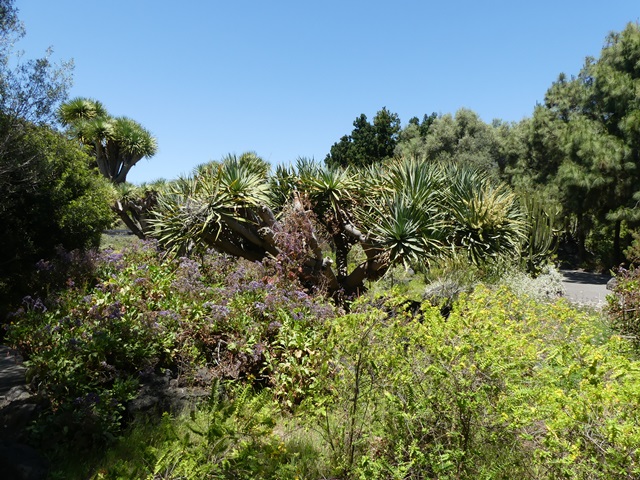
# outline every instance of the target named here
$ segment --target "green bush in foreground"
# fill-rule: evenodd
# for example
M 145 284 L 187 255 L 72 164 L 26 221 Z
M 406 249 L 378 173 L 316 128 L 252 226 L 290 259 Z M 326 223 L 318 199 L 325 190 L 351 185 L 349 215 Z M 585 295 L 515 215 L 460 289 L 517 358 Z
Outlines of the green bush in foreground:
M 628 344 L 618 336 L 607 337 L 597 317 L 573 309 L 567 303 L 539 304 L 509 292 L 478 287 L 474 293 L 462 297 L 446 321 L 435 308 L 425 307 L 417 314 L 408 310 L 403 298 L 391 298 L 375 307 L 363 300 L 354 305 L 353 312 L 322 324 L 326 340 L 314 371 L 318 384 L 292 416 L 282 411 L 269 389 L 257 395 L 241 388 L 225 397 L 216 396 L 192 415 L 171 419 L 167 417 L 137 444 L 140 426 L 122 439 L 118 447 L 122 454 L 108 457 L 93 478 L 185 478 L 197 471 L 195 478 L 360 479 L 559 479 L 635 479 L 640 473 L 639 451 L 640 439 L 640 363 L 627 357 Z
M 141 244 L 118 253 L 103 251 L 95 259 L 94 282 L 81 282 L 69 277 L 67 290 L 63 294 L 42 299 L 26 297 L 21 308 L 14 314 L 7 330 L 7 340 L 25 355 L 29 378 L 40 394 L 50 401 L 52 414 L 63 435 L 75 438 L 78 429 L 90 436 L 87 446 L 119 432 L 126 402 L 136 396 L 139 382 L 155 372 L 170 370 L 185 384 L 196 383 L 195 373 L 198 368 L 207 368 L 214 377 L 237 379 L 273 388 L 280 400 L 291 407 L 313 388 L 314 376 L 308 366 L 316 353 L 311 330 L 334 310 L 300 289 L 297 283 L 284 281 L 275 269 L 264 265 L 239 262 L 218 254 L 205 255 L 198 261 L 186 258 L 167 259 L 151 244 Z
M 563 302 L 540 305 L 504 290 L 493 291 L 481 287 L 458 303 L 446 321 L 433 308 L 424 309 L 418 317 L 397 310 L 393 316 L 369 309 L 334 320 L 327 342 L 326 357 L 330 372 L 325 378 L 326 396 L 313 398 L 316 419 L 331 452 L 331 463 L 339 476 L 347 478 L 636 478 L 640 472 L 640 414 L 640 364 L 625 357 L 626 343 L 618 337 L 605 338 L 593 317 L 576 311 Z
M 610 334 L 599 316 L 574 310 L 566 302 L 541 303 L 506 288 L 492 289 L 481 286 L 460 295 L 446 319 L 431 304 L 408 301 L 391 288 L 384 297 L 362 297 L 351 305 L 350 314 L 341 314 L 278 274 L 277 266 L 235 261 L 211 253 L 199 259 L 164 259 L 151 243 L 116 253 L 105 251 L 95 262 L 94 281 L 70 282 L 64 295 L 43 299 L 27 299 L 8 332 L 8 339 L 26 354 L 31 377 L 51 403 L 46 422 L 35 424 L 44 438 L 56 439 L 59 459 L 81 447 L 112 445 L 104 459 L 89 457 L 80 474 L 61 472 L 59 478 L 262 478 L 379 478 L 383 479 L 570 478 L 637 478 L 640 473 L 640 363 L 632 358 L 628 340 Z M 196 382 L 195 368 L 206 367 L 217 377 L 227 379 L 222 395 L 215 387 L 210 401 L 189 414 L 122 429 L 121 419 L 126 401 L 137 394 L 139 380 L 149 371 L 170 368 L 188 382 Z

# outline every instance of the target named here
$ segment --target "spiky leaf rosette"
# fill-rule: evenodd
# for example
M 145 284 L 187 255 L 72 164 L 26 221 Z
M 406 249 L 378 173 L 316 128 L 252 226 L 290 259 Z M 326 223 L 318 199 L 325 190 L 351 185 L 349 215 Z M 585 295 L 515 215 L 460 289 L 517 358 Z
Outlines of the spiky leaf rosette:
M 449 242 L 466 253 L 472 262 L 479 264 L 486 260 L 503 255 L 518 256 L 526 235 L 526 225 L 515 194 L 504 184 L 498 183 L 486 173 L 466 167 L 449 166 L 446 173 L 450 186 L 448 193 L 448 210 L 451 216 L 451 229 Z

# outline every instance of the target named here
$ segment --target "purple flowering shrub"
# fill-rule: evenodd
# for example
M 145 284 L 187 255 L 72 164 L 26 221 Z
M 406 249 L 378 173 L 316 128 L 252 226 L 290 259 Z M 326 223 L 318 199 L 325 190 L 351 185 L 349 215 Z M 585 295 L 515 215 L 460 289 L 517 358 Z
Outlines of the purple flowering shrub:
M 117 430 L 126 402 L 136 395 L 139 380 L 152 371 L 171 369 L 183 382 L 196 381 L 197 369 L 208 368 L 215 377 L 241 379 L 272 387 L 286 404 L 298 403 L 313 383 L 313 375 L 310 369 L 323 320 L 334 315 L 334 309 L 321 298 L 303 291 L 295 277 L 281 274 L 276 263 L 253 263 L 210 252 L 200 258 L 166 258 L 153 243 L 145 243 L 120 252 L 104 251 L 95 257 L 92 282 L 75 282 L 70 279 L 64 292 L 48 297 L 26 297 L 21 308 L 13 314 L 7 329 L 7 342 L 23 352 L 32 384 L 50 400 L 53 411 L 73 412 L 82 424 L 90 417 L 105 430 Z

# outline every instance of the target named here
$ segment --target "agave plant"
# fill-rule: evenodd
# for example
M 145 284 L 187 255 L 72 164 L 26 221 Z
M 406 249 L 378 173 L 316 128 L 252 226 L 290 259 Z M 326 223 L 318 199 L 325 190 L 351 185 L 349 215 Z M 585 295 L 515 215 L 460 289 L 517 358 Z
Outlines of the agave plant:
M 447 194 L 448 205 L 451 221 L 448 243 L 463 251 L 473 263 L 479 264 L 502 255 L 511 255 L 517 259 L 526 236 L 526 224 L 516 196 L 506 185 L 496 181 L 487 173 L 470 168 L 450 165 L 445 171 L 450 186 Z
M 438 165 L 422 163 L 407 159 L 391 163 L 382 174 L 372 178 L 377 178 L 377 187 L 374 181 L 368 181 L 369 195 L 365 196 L 359 210 L 359 219 L 361 224 L 366 226 L 367 236 L 378 248 L 383 250 L 390 264 L 401 263 L 405 265 L 428 262 L 430 258 L 440 255 L 443 246 L 442 235 L 445 225 L 442 206 L 442 175 Z
M 294 168 L 282 165 L 278 165 L 275 170 L 274 174 L 269 179 L 269 190 L 270 204 L 276 208 L 281 210 L 293 197 L 295 192 L 298 190 L 298 178 Z
M 357 291 L 363 288 L 365 280 L 379 278 L 395 264 L 422 265 L 450 251 L 462 250 L 478 263 L 483 257 L 518 251 L 522 234 L 522 220 L 515 196 L 507 189 L 484 175 L 466 168 L 455 168 L 434 163 L 422 163 L 408 159 L 397 159 L 387 164 L 361 170 L 330 168 L 302 158 L 295 167 L 278 167 L 270 178 L 255 160 L 245 161 L 240 157 L 230 156 L 220 161 L 201 167 L 191 176 L 174 183 L 171 189 L 160 196 L 156 217 L 153 222 L 154 234 L 167 249 L 177 252 L 183 252 L 203 246 L 252 260 L 260 260 L 269 256 L 297 265 L 293 270 L 303 282 L 316 286 L 322 284 L 332 293 Z M 365 259 L 350 269 L 347 256 L 354 246 L 361 246 Z M 324 238 L 333 255 L 335 263 L 323 252 L 319 238 Z
M 528 272 L 536 275 L 542 272 L 550 257 L 557 251 L 559 240 L 558 234 L 560 230 L 556 226 L 558 207 L 547 204 L 537 197 L 531 194 L 520 194 L 520 202 L 525 213 L 526 229 L 526 237 L 522 247 L 522 263 Z
M 230 254 L 253 260 L 260 260 L 268 253 L 277 254 L 277 250 L 271 241 L 268 230 L 274 226 L 275 219 L 267 207 L 269 199 L 267 182 L 263 170 L 254 168 L 255 163 L 247 163 L 231 155 L 219 164 L 199 168 L 195 176 L 180 179 L 164 194 L 160 196 L 152 223 L 154 231 L 153 235 L 170 251 L 183 253 L 200 245 L 213 247 Z

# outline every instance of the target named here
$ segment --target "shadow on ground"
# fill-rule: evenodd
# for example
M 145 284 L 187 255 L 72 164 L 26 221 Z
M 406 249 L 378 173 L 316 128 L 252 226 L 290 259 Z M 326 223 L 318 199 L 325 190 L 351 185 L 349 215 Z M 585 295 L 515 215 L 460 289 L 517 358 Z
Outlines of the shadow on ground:
M 589 272 L 580 271 L 576 270 L 563 270 L 562 273 L 564 277 L 564 281 L 570 283 L 586 284 L 595 285 L 606 285 L 611 278 L 611 276 L 607 275 Z

